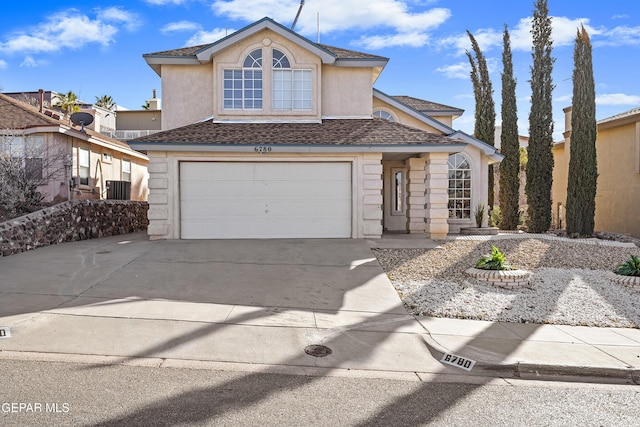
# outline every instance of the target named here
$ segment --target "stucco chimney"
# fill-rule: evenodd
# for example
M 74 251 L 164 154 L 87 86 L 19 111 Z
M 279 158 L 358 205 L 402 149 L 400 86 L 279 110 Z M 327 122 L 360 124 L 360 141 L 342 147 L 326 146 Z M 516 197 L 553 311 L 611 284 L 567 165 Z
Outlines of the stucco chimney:
M 38 98 L 39 106 L 39 112 L 42 113 L 43 111 L 44 94 L 44 90 L 43 89 L 39 89 L 38 94 L 39 94 Z
M 149 103 L 149 110 L 160 110 L 161 108 L 161 100 L 157 98 L 157 94 L 156 89 L 152 89 L 152 98 L 148 101 Z

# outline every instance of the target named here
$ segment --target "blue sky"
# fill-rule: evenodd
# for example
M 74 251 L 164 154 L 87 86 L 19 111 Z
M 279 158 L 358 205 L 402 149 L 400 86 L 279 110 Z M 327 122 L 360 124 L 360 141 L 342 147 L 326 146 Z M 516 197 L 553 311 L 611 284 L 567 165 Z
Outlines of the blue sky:
M 211 42 L 266 15 L 289 27 L 298 11 L 299 0 L 179 0 L 99 1 L 91 0 L 29 1 L 29 8 L 21 2 L 4 0 L 1 4 L 3 24 L 0 28 L 0 90 L 7 92 L 34 91 L 40 88 L 61 92 L 74 91 L 83 101 L 94 102 L 96 96 L 111 95 L 120 106 L 138 110 L 155 88 L 161 97 L 159 78 L 143 60 L 142 54 Z M 519 133 L 527 135 L 530 90 L 531 40 L 529 31 L 534 1 L 528 0 L 307 0 L 295 29 L 301 34 L 316 42 L 319 15 L 321 43 L 387 56 L 391 60 L 374 86 L 389 95 L 408 95 L 462 108 L 466 113 L 454 122 L 454 127 L 472 133 L 474 104 L 465 49 L 470 49 L 466 29 L 475 35 L 488 60 L 493 84 L 499 126 L 502 35 L 505 23 L 510 29 L 517 86 Z M 636 0 L 583 1 L 549 0 L 549 8 L 553 21 L 554 55 L 556 59 L 553 75 L 555 87 L 553 98 L 555 129 L 554 139 L 559 140 L 564 129 L 562 108 L 570 105 L 572 92 L 573 45 L 578 25 L 584 24 L 592 39 L 597 101 L 597 119 L 603 118 L 640 106 L 640 2 Z

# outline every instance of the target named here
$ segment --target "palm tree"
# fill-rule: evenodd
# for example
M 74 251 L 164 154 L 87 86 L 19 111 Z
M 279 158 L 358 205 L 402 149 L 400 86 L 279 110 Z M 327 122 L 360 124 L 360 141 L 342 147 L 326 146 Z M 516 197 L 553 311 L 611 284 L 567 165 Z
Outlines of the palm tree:
M 76 95 L 71 91 L 63 95 L 58 94 L 56 103 L 54 105 L 62 110 L 69 115 L 75 112 L 80 111 L 80 107 L 77 105 L 78 99 Z
M 100 97 L 96 96 L 96 100 L 95 105 L 109 110 L 113 110 L 115 108 L 116 104 L 116 103 L 111 96 L 105 94 Z

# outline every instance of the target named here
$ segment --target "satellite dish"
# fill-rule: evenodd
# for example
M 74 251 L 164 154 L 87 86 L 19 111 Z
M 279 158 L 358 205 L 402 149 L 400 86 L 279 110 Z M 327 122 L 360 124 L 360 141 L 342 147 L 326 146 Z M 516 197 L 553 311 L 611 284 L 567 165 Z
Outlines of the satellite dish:
M 70 117 L 70 120 L 76 125 L 82 125 L 81 132 L 85 132 L 84 127 L 84 126 L 88 125 L 92 123 L 94 118 L 93 117 L 90 113 L 84 112 L 75 112 L 77 113 L 73 113 Z

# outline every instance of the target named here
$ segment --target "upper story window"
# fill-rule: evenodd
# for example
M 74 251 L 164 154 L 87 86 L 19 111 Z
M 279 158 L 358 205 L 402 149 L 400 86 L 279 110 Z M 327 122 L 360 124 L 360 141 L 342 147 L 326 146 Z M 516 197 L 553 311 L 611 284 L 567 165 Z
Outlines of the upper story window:
M 394 122 L 395 120 L 391 114 L 385 111 L 381 110 L 377 110 L 373 112 L 373 116 L 376 117 L 378 117 L 389 121 Z
M 263 96 L 262 87 L 262 49 L 257 49 L 248 54 L 244 61 L 242 69 L 226 69 L 223 71 L 224 77 L 224 99 L 223 104 L 225 109 L 262 109 Z
M 448 200 L 449 218 L 458 219 L 471 219 L 471 168 L 467 159 L 461 154 L 454 154 L 449 156 L 448 165 Z
M 272 49 L 273 65 L 273 86 L 272 105 L 274 110 L 312 110 L 312 75 L 311 70 L 299 69 L 291 69 L 290 61 L 284 53 L 276 49 Z

